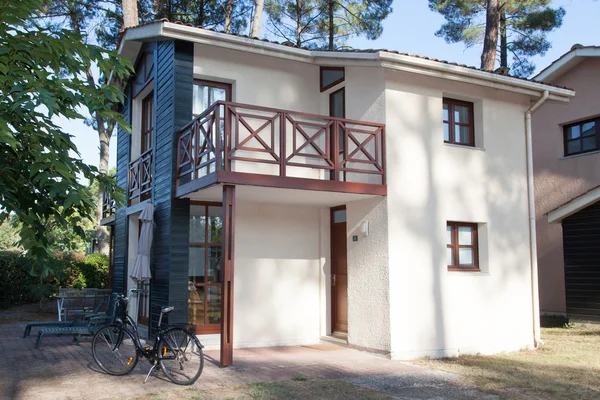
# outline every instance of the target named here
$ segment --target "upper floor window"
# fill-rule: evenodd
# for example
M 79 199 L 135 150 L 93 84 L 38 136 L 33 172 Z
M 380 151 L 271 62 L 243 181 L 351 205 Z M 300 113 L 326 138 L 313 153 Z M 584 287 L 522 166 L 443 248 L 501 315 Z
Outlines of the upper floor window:
M 153 94 L 152 92 L 144 98 L 142 102 L 142 113 L 141 136 L 141 152 L 142 154 L 151 149 L 152 147 L 153 121 Z
M 202 113 L 217 101 L 231 101 L 232 97 L 231 94 L 232 88 L 231 84 L 211 81 L 199 80 L 195 80 L 193 90 L 193 116 L 195 117 Z
M 448 270 L 453 271 L 479 271 L 478 262 L 478 241 L 477 234 L 478 228 L 477 224 L 460 222 L 447 222 L 446 233 L 447 255 L 447 260 Z
M 598 138 L 600 131 L 598 127 L 600 124 L 600 119 L 594 119 L 564 126 L 564 148 L 565 156 L 574 155 L 599 150 L 600 138 Z
M 136 65 L 135 76 L 132 82 L 133 98 L 142 93 L 149 83 L 153 78 L 154 74 L 154 53 L 150 51 L 142 54 Z
M 344 67 L 320 67 L 320 91 L 322 92 L 344 81 L 345 79 L 345 71 Z
M 473 147 L 475 146 L 474 133 L 474 120 L 473 103 L 453 99 L 443 98 L 443 116 L 444 138 L 444 142 L 449 143 Z

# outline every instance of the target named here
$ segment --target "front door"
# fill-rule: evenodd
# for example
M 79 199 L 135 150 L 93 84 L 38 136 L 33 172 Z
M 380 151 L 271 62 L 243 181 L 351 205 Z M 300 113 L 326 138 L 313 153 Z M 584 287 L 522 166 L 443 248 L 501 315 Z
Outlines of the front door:
M 348 333 L 348 326 L 347 263 L 347 235 L 346 212 L 345 206 L 331 208 L 331 285 L 332 333 Z

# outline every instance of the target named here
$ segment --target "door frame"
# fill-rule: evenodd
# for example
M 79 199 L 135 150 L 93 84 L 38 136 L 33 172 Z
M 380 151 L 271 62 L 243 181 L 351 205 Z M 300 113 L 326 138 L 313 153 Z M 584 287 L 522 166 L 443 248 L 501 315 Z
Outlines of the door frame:
M 336 297 L 334 293 L 334 288 L 332 284 L 335 257 L 334 248 L 334 239 L 333 241 L 334 231 L 333 227 L 334 225 L 334 220 L 333 216 L 335 211 L 346 210 L 346 205 L 339 205 L 341 206 L 330 207 L 330 259 L 329 280 L 328 284 L 330 289 L 330 297 L 329 301 L 331 308 L 331 321 L 330 319 L 331 327 L 329 334 L 333 335 L 337 314 Z M 346 222 L 347 225 L 347 219 Z

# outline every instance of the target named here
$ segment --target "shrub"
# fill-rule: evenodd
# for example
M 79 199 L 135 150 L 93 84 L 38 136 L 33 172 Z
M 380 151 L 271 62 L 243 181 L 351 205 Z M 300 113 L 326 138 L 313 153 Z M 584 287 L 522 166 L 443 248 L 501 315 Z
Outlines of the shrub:
M 95 288 L 104 288 L 108 287 L 108 280 L 109 260 L 108 256 L 96 253 L 86 255 L 82 260 L 74 265 L 78 268 L 84 277 L 86 287 Z
M 15 305 L 30 303 L 36 301 L 29 289 L 33 285 L 38 284 L 38 279 L 28 274 L 31 267 L 31 261 L 23 256 L 17 251 L 0 251 L 0 269 L 3 275 L 0 281 L 0 310 Z
M 30 271 L 34 265 L 31 260 L 23 256 L 18 251 L 0 251 L 0 270 L 3 274 L 3 278 L 0 282 L 0 309 L 23 304 L 35 302 L 45 298 L 50 298 L 58 293 L 60 288 L 69 288 L 82 289 L 87 287 L 104 288 L 108 287 L 108 267 L 109 261 L 107 256 L 99 254 L 92 254 L 84 256 L 76 253 L 68 254 L 56 254 L 48 259 L 49 268 L 53 273 L 41 281 L 38 277 L 30 275 Z

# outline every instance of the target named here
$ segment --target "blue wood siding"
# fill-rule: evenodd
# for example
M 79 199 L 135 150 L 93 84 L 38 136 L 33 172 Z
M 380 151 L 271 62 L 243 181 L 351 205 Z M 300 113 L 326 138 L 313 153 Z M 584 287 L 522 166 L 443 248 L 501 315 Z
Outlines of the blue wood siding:
M 193 43 L 177 41 L 162 41 L 157 44 L 157 63 L 155 83 L 156 107 L 156 137 L 154 149 L 155 169 L 153 176 L 153 196 L 155 208 L 155 229 L 153 251 L 154 278 L 152 282 L 152 305 L 171 305 L 176 308 L 169 316 L 169 323 L 187 323 L 188 272 L 188 259 L 189 199 L 174 199 L 176 160 L 176 132 L 192 119 L 193 69 Z M 152 316 L 153 332 L 158 319 L 158 309 L 152 308 Z
M 115 215 L 115 223 L 114 227 L 115 231 L 113 255 L 114 259 L 113 263 L 114 267 L 114 272 L 112 286 L 114 292 L 124 292 L 126 289 L 127 260 L 128 230 L 128 220 L 125 207 L 117 207 Z M 128 185 L 128 176 L 131 135 L 118 126 L 117 135 L 117 161 L 116 165 L 117 171 L 116 178 L 118 186 L 123 189 L 126 193 Z M 127 97 L 122 112 L 122 116 L 126 121 L 131 122 L 131 111 L 130 86 L 125 89 Z
M 564 219 L 562 223 L 563 231 L 564 262 L 565 268 L 566 306 L 569 317 L 591 320 L 600 320 L 600 245 L 600 201 Z

